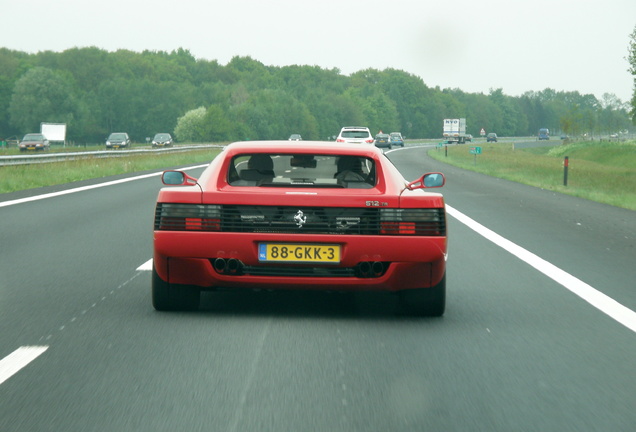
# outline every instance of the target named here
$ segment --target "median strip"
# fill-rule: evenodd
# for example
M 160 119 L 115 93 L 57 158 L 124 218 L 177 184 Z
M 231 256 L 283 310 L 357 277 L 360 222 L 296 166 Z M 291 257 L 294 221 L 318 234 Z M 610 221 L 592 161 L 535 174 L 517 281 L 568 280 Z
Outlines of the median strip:
M 0 208 L 23 203 L 45 199 L 69 194 L 98 188 L 105 187 L 128 182 L 162 175 L 163 171 L 159 171 L 149 174 L 141 175 L 107 182 L 75 188 L 65 190 L 51 193 L 33 196 L 9 201 L 0 202 Z M 190 166 L 186 168 L 181 168 L 185 170 L 205 167 L 209 164 L 203 164 L 205 165 Z

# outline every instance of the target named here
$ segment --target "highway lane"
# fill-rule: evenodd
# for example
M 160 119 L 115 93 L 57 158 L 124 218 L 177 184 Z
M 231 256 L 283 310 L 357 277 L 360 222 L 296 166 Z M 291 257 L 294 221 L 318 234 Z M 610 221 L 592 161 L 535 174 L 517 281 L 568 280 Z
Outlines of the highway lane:
M 634 292 L 636 276 L 636 268 L 633 264 L 636 257 L 636 217 L 633 211 L 597 203 L 467 171 L 428 159 L 413 157 L 412 153 L 390 152 L 391 157 L 407 176 L 414 177 L 420 172 L 428 170 L 440 170 L 447 174 L 447 182 L 443 189 L 447 203 L 510 240 L 536 254 L 590 284 L 631 309 L 636 311 L 636 296 Z M 483 256 L 485 266 L 497 265 Z M 427 149 L 413 150 L 423 155 Z
M 152 211 L 160 180 L 153 177 L 133 182 L 0 209 L 2 242 L 13 246 L 0 248 L 0 360 L 23 345 L 47 345 L 48 350 L 0 386 L 0 431 L 97 430 L 344 431 L 429 430 L 565 431 L 597 430 L 632 431 L 636 422 L 636 379 L 632 370 L 636 351 L 635 334 L 453 218 L 449 218 L 448 311 L 443 319 L 411 319 L 393 315 L 394 298 L 378 295 L 338 295 L 286 293 L 206 293 L 199 313 L 161 314 L 152 310 L 149 297 L 150 276 L 135 269 L 151 256 Z M 634 305 L 633 268 L 613 259 L 634 245 L 633 239 L 614 239 L 610 251 L 598 252 L 598 232 L 630 228 L 628 215 L 608 208 L 601 227 L 586 201 L 542 198 L 543 192 L 453 169 L 427 159 L 419 148 L 389 153 L 409 178 L 430 169 L 447 172 L 448 183 L 443 190 L 451 206 L 563 268 L 628 305 Z M 564 216 L 570 204 L 586 217 L 587 230 Z M 577 234 L 572 248 L 559 240 Z M 543 208 L 546 200 L 557 207 L 549 211 Z M 50 216 L 43 223 L 39 214 Z

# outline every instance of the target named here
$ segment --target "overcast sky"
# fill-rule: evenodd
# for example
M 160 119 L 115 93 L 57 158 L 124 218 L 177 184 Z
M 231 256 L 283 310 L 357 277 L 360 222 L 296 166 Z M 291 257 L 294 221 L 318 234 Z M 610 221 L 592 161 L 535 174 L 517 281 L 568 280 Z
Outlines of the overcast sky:
M 368 68 L 383 69 L 390 67 L 418 75 L 429 87 L 458 88 L 464 91 L 488 93 L 490 89 L 502 88 L 505 94 L 517 96 L 527 91 L 540 91 L 546 88 L 592 94 L 600 98 L 605 93 L 613 93 L 625 102 L 630 100 L 633 92 L 633 78 L 627 70 L 629 36 L 636 26 L 636 0 L 262 0 L 96 0 L 0 0 L 1 21 L 0 46 L 30 53 L 49 50 L 58 52 L 75 47 L 95 46 L 110 51 L 119 49 L 165 51 L 183 48 L 199 59 L 216 60 L 225 66 L 233 56 L 249 56 L 267 65 L 316 65 L 327 69 L 336 68 L 346 75 Z

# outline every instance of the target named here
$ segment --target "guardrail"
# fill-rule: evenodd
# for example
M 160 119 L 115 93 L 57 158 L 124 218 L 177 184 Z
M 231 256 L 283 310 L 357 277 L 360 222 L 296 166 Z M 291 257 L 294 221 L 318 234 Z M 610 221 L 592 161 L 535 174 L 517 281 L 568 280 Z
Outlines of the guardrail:
M 24 154 L 7 156 L 0 156 L 0 166 L 19 165 L 26 165 L 40 163 L 48 163 L 73 160 L 77 160 L 95 158 L 105 158 L 131 156 L 131 155 L 155 153 L 168 153 L 186 151 L 205 148 L 222 148 L 222 145 L 189 145 L 187 146 L 181 146 L 153 149 L 131 149 L 92 151 L 85 152 L 51 153 Z

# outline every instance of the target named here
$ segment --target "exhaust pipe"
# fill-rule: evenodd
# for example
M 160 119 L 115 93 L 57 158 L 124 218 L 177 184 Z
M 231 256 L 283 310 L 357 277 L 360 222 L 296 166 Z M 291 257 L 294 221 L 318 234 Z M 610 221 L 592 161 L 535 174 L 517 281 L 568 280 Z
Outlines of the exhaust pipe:
M 384 269 L 384 264 L 381 262 L 376 261 L 372 263 L 371 268 L 373 275 L 373 277 L 377 277 L 381 276 L 384 272 L 385 268 Z
M 379 277 L 383 275 L 386 271 L 386 267 L 385 263 L 378 261 L 372 262 L 368 262 L 364 261 L 357 264 L 356 271 L 358 277 L 363 278 L 370 278 Z
M 236 259 L 232 258 L 227 261 L 227 272 L 231 274 L 235 274 L 239 271 L 241 266 L 240 262 Z
M 371 271 L 371 264 L 368 262 L 360 262 L 358 265 L 358 270 L 361 278 L 368 278 Z
M 215 258 L 213 265 L 215 270 L 219 273 L 224 273 L 227 265 L 226 260 L 222 258 L 217 258 L 216 260 Z

